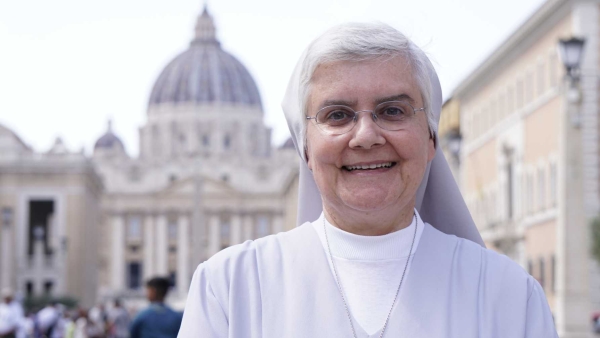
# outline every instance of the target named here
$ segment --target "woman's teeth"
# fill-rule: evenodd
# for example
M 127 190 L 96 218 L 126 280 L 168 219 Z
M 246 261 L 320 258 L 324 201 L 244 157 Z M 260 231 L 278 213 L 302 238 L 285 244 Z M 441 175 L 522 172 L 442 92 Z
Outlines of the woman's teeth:
M 358 170 L 369 170 L 381 168 L 390 168 L 396 163 L 394 162 L 387 162 L 385 163 L 374 164 L 366 165 L 346 166 L 344 166 L 345 169 L 349 171 Z

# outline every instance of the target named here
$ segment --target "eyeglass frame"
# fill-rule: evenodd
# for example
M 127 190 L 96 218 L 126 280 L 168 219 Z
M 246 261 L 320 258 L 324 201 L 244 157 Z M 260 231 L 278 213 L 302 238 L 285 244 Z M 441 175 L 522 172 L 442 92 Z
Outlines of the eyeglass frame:
M 394 101 L 388 101 L 377 104 L 373 110 L 361 110 L 357 111 L 350 107 L 345 105 L 329 105 L 321 108 L 316 112 L 314 116 L 305 116 L 306 120 L 314 120 L 316 125 L 323 124 L 317 122 L 317 117 L 320 112 L 328 108 L 335 107 L 340 107 L 347 108 L 355 114 L 353 118 L 353 122 L 352 127 L 343 133 L 335 134 L 330 133 L 324 130 L 320 127 L 317 127 L 321 130 L 330 135 L 342 135 L 347 133 L 351 131 L 356 126 L 358 119 L 359 113 L 364 112 L 370 112 L 373 122 L 380 128 L 384 130 L 392 131 L 396 131 L 401 130 L 401 128 L 392 130 L 381 127 L 377 122 L 377 116 L 375 112 L 379 106 L 396 102 L 408 105 L 410 107 L 413 109 L 413 116 L 416 115 L 416 112 L 421 111 L 425 112 L 425 107 L 415 108 L 413 105 L 406 101 L 392 100 Z

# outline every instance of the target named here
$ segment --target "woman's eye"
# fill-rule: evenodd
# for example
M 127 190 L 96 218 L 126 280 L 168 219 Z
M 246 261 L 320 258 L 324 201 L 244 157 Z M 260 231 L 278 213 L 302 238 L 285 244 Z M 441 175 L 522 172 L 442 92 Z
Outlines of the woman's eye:
M 346 119 L 351 116 L 346 112 L 341 110 L 337 110 L 339 111 L 334 111 L 329 113 L 327 117 L 328 120 L 332 120 L 337 121 Z
M 383 110 L 383 114 L 387 116 L 395 116 L 404 115 L 405 113 L 401 108 L 395 107 L 389 107 Z

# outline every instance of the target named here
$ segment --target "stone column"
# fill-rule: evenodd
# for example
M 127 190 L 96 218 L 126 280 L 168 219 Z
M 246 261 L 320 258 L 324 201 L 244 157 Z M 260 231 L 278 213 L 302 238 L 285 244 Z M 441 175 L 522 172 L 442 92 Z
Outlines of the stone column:
M 111 229 L 112 227 L 111 235 L 112 239 L 111 264 L 111 285 L 114 292 L 122 291 L 125 287 L 125 278 L 126 280 L 125 271 L 125 227 L 123 215 L 114 215 L 111 222 L 112 224 Z
M 238 244 L 242 242 L 242 220 L 240 216 L 236 214 L 231 217 L 231 232 L 230 245 L 234 245 Z
M 254 239 L 253 226 L 253 219 L 252 215 L 245 215 L 243 219 L 243 240 L 250 240 Z
M 162 214 L 157 217 L 156 233 L 155 235 L 156 243 L 156 268 L 155 273 L 160 276 L 167 277 L 168 271 L 168 239 L 167 220 L 166 215 Z
M 144 281 L 154 276 L 155 272 L 155 227 L 154 216 L 149 215 L 144 218 L 143 231 L 144 235 L 143 246 L 144 258 L 143 267 L 143 271 Z
M 274 234 L 276 234 L 284 231 L 284 220 L 282 215 L 276 215 L 273 217 L 272 232 Z
M 0 231 L 2 231 L 0 236 L 1 240 L 0 255 L 0 278 L 0 287 L 4 289 L 13 287 L 12 282 L 12 265 L 13 257 L 12 253 L 14 249 L 13 242 L 11 226 L 10 224 L 6 225 L 0 224 Z
M 589 337 L 590 326 L 589 319 L 591 308 L 589 293 L 589 247 L 588 224 L 585 213 L 583 155 L 582 148 L 582 128 L 573 123 L 573 116 L 580 114 L 580 104 L 575 100 L 571 100 L 568 90 L 572 90 L 571 85 L 567 84 L 562 98 L 563 108 L 560 114 L 559 150 L 558 209 L 557 236 L 556 269 L 556 300 L 557 304 L 555 314 L 557 331 L 560 337 L 570 338 L 575 337 Z
M 219 215 L 211 215 L 209 218 L 209 232 L 208 255 L 207 259 L 218 252 L 220 248 L 220 232 Z
M 187 215 L 181 215 L 178 220 L 178 237 L 177 244 L 178 242 L 177 255 L 177 289 L 180 294 L 183 295 L 187 293 L 191 277 L 190 273 L 189 254 L 189 220 Z

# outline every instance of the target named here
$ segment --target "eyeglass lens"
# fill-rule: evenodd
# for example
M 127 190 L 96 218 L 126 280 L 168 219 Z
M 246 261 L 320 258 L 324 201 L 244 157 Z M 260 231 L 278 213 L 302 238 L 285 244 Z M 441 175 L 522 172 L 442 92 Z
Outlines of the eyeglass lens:
M 339 105 L 335 105 L 322 108 L 316 115 L 316 121 L 318 126 L 323 130 L 329 133 L 338 134 L 346 133 L 352 129 L 358 120 L 358 113 L 363 112 L 370 112 L 375 123 L 384 130 L 401 130 L 407 122 L 414 116 L 415 110 L 410 104 L 400 101 L 393 101 L 391 102 L 385 102 L 377 105 L 374 111 L 362 111 L 356 112 L 350 107 Z

